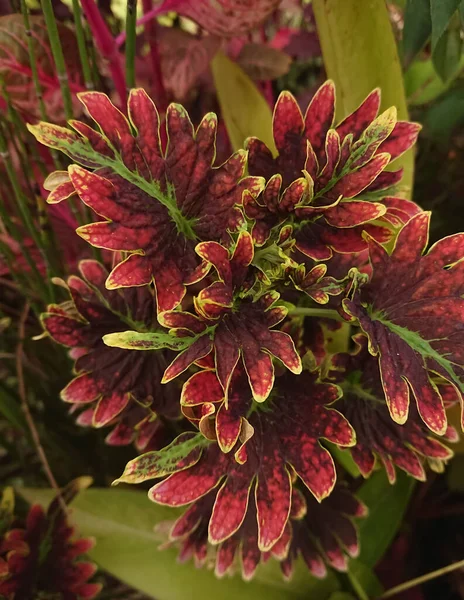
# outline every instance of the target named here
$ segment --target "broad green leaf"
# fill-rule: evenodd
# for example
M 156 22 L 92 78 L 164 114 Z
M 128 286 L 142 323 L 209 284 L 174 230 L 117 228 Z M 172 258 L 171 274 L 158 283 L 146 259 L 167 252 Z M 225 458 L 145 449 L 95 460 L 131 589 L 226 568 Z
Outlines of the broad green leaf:
M 328 600 L 356 600 L 356 598 L 352 595 L 346 592 L 336 592 L 332 594 Z
M 457 10 L 462 0 L 430 0 L 430 9 L 432 25 L 432 35 L 431 39 L 432 43 L 432 52 L 435 52 L 438 43 L 448 26 L 454 14 Z
M 337 88 L 337 118 L 341 119 L 354 110 L 374 88 L 380 87 L 382 92 L 381 111 L 396 105 L 399 119 L 407 119 L 408 115 L 401 68 L 396 43 L 390 23 L 385 0 L 370 0 L 368 10 L 363 2 L 356 0 L 312 0 L 326 70 L 329 77 L 334 80 Z M 413 153 L 411 149 L 392 164 L 393 169 L 404 167 L 403 183 L 409 190 L 412 186 L 414 163 Z
M 368 507 L 369 513 L 366 519 L 360 520 L 358 528 L 359 532 L 361 551 L 359 557 L 359 561 L 368 567 L 374 567 L 385 553 L 397 532 L 406 510 L 415 481 L 402 472 L 398 472 L 396 485 L 391 485 L 388 481 L 385 471 L 381 470 L 374 473 L 358 490 L 357 495 Z
M 403 57 L 403 61 L 406 66 L 410 64 L 414 58 L 424 46 L 431 34 L 432 30 L 432 26 L 430 8 L 430 0 L 408 0 L 405 8 L 404 17 L 404 24 L 402 45 Z
M 218 51 L 211 64 L 215 85 L 223 117 L 233 149 L 237 150 L 243 147 L 245 139 L 254 135 L 264 142 L 273 153 L 277 154 L 272 133 L 272 111 L 265 99 L 256 86 L 237 64 L 230 60 L 224 53 Z
M 448 27 L 438 41 L 433 52 L 433 62 L 438 73 L 444 82 L 455 75 L 459 68 L 462 52 L 461 24 L 459 16 L 455 13 Z
M 382 594 L 384 590 L 382 585 L 378 579 L 372 568 L 368 567 L 358 559 L 353 559 L 349 561 L 348 577 L 353 588 L 356 592 L 360 600 L 368 600 L 371 598 L 378 598 Z
M 154 525 L 166 520 L 171 520 L 179 516 L 179 511 L 150 503 L 145 493 L 126 489 L 100 489 L 94 488 L 81 493 L 72 504 L 72 519 L 82 536 L 95 536 L 97 544 L 88 554 L 99 566 L 128 584 L 157 600 L 197 600 L 206 596 L 223 600 L 289 600 L 304 599 L 325 600 L 340 587 L 335 576 L 331 574 L 323 581 L 311 577 L 300 564 L 292 581 L 288 583 L 283 581 L 278 565 L 272 560 L 259 569 L 253 581 L 247 584 L 237 576 L 219 581 L 210 570 L 195 568 L 191 561 L 182 565 L 177 562 L 177 548 L 159 551 L 160 537 L 153 532 Z M 37 502 L 46 507 L 55 494 L 51 489 L 20 489 L 21 495 L 30 502 Z
M 432 59 L 414 62 L 404 75 L 404 82 L 409 106 L 417 106 L 431 102 L 447 91 L 456 78 L 464 68 L 464 54 L 460 58 L 459 64 L 452 76 L 445 81 L 443 81 L 436 71 Z
M 105 335 L 102 339 L 107 346 L 133 350 L 157 350 L 167 348 L 171 350 L 180 351 L 188 347 L 193 342 L 191 337 L 180 338 L 166 333 L 146 333 L 134 331 L 125 331 Z

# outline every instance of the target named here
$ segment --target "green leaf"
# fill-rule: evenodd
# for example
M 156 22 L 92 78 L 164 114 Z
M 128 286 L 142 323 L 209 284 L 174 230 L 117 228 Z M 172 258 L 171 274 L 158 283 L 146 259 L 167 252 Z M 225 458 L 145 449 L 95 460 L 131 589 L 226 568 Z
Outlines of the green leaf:
M 128 462 L 121 477 L 113 482 L 113 485 L 120 483 L 129 483 L 134 484 L 143 482 L 158 477 L 163 477 L 181 469 L 180 462 L 184 468 L 196 463 L 200 457 L 202 448 L 208 445 L 209 441 L 200 433 L 187 432 L 181 434 L 172 442 L 161 450 L 147 452 Z
M 256 86 L 237 64 L 232 61 L 222 52 L 217 52 L 211 64 L 216 89 L 223 117 L 233 149 L 237 150 L 243 147 L 245 139 L 254 135 L 264 142 L 273 153 L 277 153 L 272 133 L 272 110 Z
M 406 66 L 410 64 L 423 47 L 431 35 L 432 29 L 432 25 L 430 7 L 430 0 L 408 0 L 404 14 L 404 24 L 402 45 L 403 55 L 403 61 Z
M 360 472 L 358 467 L 354 461 L 352 457 L 350 452 L 342 449 L 336 445 L 326 441 L 325 440 L 324 444 L 329 450 L 332 456 L 338 464 L 340 464 L 352 477 L 356 478 L 360 476 Z
M 382 585 L 374 572 L 372 568 L 368 567 L 358 559 L 353 559 L 349 561 L 348 577 L 353 588 L 356 592 L 360 600 L 367 600 L 380 597 L 384 590 Z
M 326 70 L 329 77 L 334 80 L 337 88 L 337 118 L 341 119 L 356 109 L 369 93 L 376 87 L 380 87 L 382 92 L 382 102 L 381 109 L 385 110 L 391 106 L 397 106 L 399 119 L 407 119 L 408 115 L 401 68 L 396 43 L 390 23 L 385 0 L 370 0 L 368 10 L 363 2 L 356 0 L 312 0 L 313 7 Z M 392 163 L 392 168 L 404 168 L 403 184 L 410 189 L 413 181 L 414 159 L 413 152 L 409 151 Z
M 373 568 L 382 557 L 388 548 L 400 526 L 410 498 L 415 482 L 412 478 L 402 472 L 398 472 L 396 484 L 392 486 L 388 481 L 385 471 L 381 470 L 374 473 L 358 490 L 357 495 L 369 508 L 368 518 L 360 520 L 358 527 L 361 551 L 358 560 L 366 566 Z
M 461 2 L 461 0 L 430 0 L 430 7 L 432 26 L 432 52 L 434 53 L 440 40 L 451 21 Z
M 452 18 L 450 25 L 439 39 L 433 51 L 433 62 L 437 72 L 443 81 L 451 79 L 457 72 L 459 68 L 462 55 L 462 45 L 460 19 L 457 13 Z
M 157 350 L 167 348 L 171 350 L 180 351 L 188 347 L 194 339 L 190 337 L 179 338 L 166 333 L 142 333 L 135 331 L 126 331 L 103 335 L 103 341 L 107 346 L 121 348 L 131 350 Z
M 278 565 L 274 560 L 259 568 L 253 581 L 247 584 L 237 576 L 219 581 L 210 570 L 195 568 L 192 563 L 178 564 L 176 548 L 159 551 L 160 537 L 153 532 L 154 525 L 165 520 L 171 520 L 179 516 L 179 511 L 150 503 L 144 492 L 122 489 L 94 489 L 83 491 L 72 504 L 71 518 L 82 536 L 95 536 L 97 544 L 88 554 L 99 566 L 136 589 L 158 600 L 195 600 L 205 597 L 217 598 L 223 600 L 290 600 L 313 598 L 319 600 L 325 600 L 340 587 L 336 578 L 332 573 L 324 580 L 320 581 L 310 576 L 300 564 L 291 583 L 283 582 Z M 37 502 L 46 506 L 55 494 L 51 489 L 20 489 L 21 495 L 30 502 Z
M 413 63 L 404 76 L 404 82 L 409 106 L 419 106 L 431 102 L 447 91 L 453 82 L 464 68 L 464 55 L 461 55 L 458 65 L 453 73 L 445 82 L 436 72 L 432 59 L 417 61 Z
M 348 593 L 344 592 L 335 592 L 330 596 L 328 600 L 356 600 L 356 598 L 352 595 Z

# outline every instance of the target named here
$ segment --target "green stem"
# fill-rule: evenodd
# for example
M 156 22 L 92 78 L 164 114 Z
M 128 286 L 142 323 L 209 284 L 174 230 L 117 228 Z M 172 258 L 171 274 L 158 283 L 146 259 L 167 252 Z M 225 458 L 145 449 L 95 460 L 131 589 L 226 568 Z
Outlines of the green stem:
M 9 273 L 13 279 L 17 284 L 21 292 L 25 296 L 27 296 L 27 279 L 22 272 L 17 272 L 15 269 L 15 257 L 13 253 L 7 244 L 0 240 L 0 253 L 4 258 L 8 266 Z
M 48 264 L 47 257 L 43 247 L 42 242 L 35 226 L 27 203 L 22 191 L 13 166 L 3 131 L 3 127 L 0 127 L 0 155 L 3 159 L 9 180 L 12 187 L 19 211 L 23 222 L 37 247 L 41 252 L 46 265 Z M 37 278 L 40 286 L 45 292 L 48 298 L 50 290 L 47 287 L 30 254 L 24 244 L 21 244 L 21 234 L 11 220 L 5 208 L 2 215 L 12 234 L 21 246 L 26 259 Z
M 392 597 L 402 592 L 412 588 L 456 570 L 464 568 L 464 559 L 442 568 L 406 582 L 388 590 L 380 597 L 381 600 Z
M 101 75 L 98 68 L 97 53 L 94 45 L 92 42 L 90 29 L 89 29 L 88 24 L 85 29 L 85 39 L 89 57 L 91 61 L 92 80 L 95 84 L 96 90 L 102 87 Z
M 72 99 L 66 67 L 58 29 L 51 0 L 42 0 L 41 4 L 50 42 L 52 52 L 62 95 L 66 120 L 70 120 L 73 116 Z
M 125 47 L 126 65 L 126 83 L 128 90 L 135 87 L 135 64 L 136 42 L 136 25 L 137 9 L 136 11 L 137 4 L 136 0 L 127 0 L 126 25 L 126 43 Z
M 303 307 L 296 307 L 288 312 L 288 316 L 305 316 L 312 317 L 325 318 L 335 320 L 341 322 L 347 322 L 341 316 L 335 309 L 328 309 L 313 307 L 315 308 Z
M 36 294 L 28 286 L 31 282 L 31 278 L 22 271 L 16 268 L 16 258 L 7 244 L 0 240 L 0 253 L 4 258 L 8 266 L 9 274 L 16 283 L 20 292 L 25 298 L 29 298 L 32 307 L 38 319 L 43 310 L 43 306 L 35 300 Z M 23 251 L 25 258 L 31 267 L 31 261 L 29 253 Z
M 75 29 L 78 47 L 84 80 L 86 88 L 90 90 L 94 88 L 90 63 L 82 20 L 82 12 L 79 4 L 79 0 L 72 0 L 72 3 L 74 18 Z
M 42 90 L 39 79 L 34 45 L 34 41 L 31 28 L 30 29 L 29 10 L 25 0 L 21 0 L 21 10 L 23 18 L 28 47 L 29 60 L 32 76 L 35 91 L 39 106 L 40 116 L 43 121 L 47 121 L 48 119 L 45 106 L 43 99 Z

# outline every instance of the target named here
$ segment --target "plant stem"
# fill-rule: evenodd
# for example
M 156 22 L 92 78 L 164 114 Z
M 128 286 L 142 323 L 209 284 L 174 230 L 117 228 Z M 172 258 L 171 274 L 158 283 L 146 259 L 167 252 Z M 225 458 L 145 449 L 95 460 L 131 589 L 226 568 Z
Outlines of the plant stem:
M 129 90 L 135 87 L 135 65 L 136 43 L 136 28 L 137 6 L 136 0 L 127 0 L 126 23 L 126 43 L 125 47 L 126 67 L 126 81 L 127 89 Z
M 121 65 L 120 58 L 116 44 L 94 0 L 81 0 L 81 4 L 97 46 L 103 57 L 107 59 L 116 90 L 120 98 L 121 107 L 124 108 L 126 97 L 126 85 L 124 72 Z
M 43 250 L 40 238 L 35 227 L 26 201 L 17 178 L 16 172 L 13 166 L 2 127 L 0 127 L 0 155 L 2 156 L 5 166 L 17 203 L 22 219 L 29 233 L 39 249 Z
M 20 291 L 23 296 L 30 297 L 34 294 L 32 291 L 27 289 L 27 284 L 29 283 L 26 276 L 21 271 L 17 272 L 15 269 L 15 257 L 9 246 L 0 239 L 0 253 L 6 261 L 9 271 L 9 273 L 13 279 L 17 284 Z M 33 304 L 33 308 L 37 315 L 41 312 L 37 304 Z M 0 287 L 2 286 L 9 287 L 5 280 L 1 279 L 0 282 Z M 2 224 L 2 220 L 0 218 L 0 225 Z M 14 286 L 14 283 L 10 282 L 9 283 Z
M 30 307 L 28 302 L 26 302 L 19 321 L 19 326 L 18 335 L 19 339 L 16 351 L 16 366 L 18 381 L 18 389 L 21 402 L 21 408 L 25 417 L 32 439 L 36 448 L 36 451 L 50 485 L 56 492 L 63 510 L 67 513 L 67 508 L 61 496 L 60 489 L 56 481 L 41 443 L 40 438 L 28 405 L 25 386 L 23 363 L 23 351 L 25 335 L 25 325 Z
M 48 120 L 45 105 L 43 100 L 42 89 L 39 80 L 33 38 L 30 26 L 29 11 L 25 0 L 21 0 L 21 10 L 23 18 L 28 47 L 29 60 L 32 76 L 35 91 L 38 102 L 41 119 L 44 121 Z
M 22 191 L 14 169 L 8 149 L 2 126 L 0 126 L 0 155 L 3 159 L 9 180 L 12 187 L 22 220 L 37 247 L 41 253 L 46 265 L 48 263 L 46 254 L 39 235 L 34 225 L 30 211 Z M 50 292 L 37 268 L 37 266 L 25 245 L 21 243 L 22 237 L 19 231 L 12 221 L 5 206 L 4 207 L 2 202 L 2 216 L 11 234 L 21 246 L 24 255 L 31 269 L 37 278 L 39 285 L 45 293 L 46 297 L 50 298 Z
M 394 587 L 387 591 L 378 598 L 381 600 L 392 597 L 402 592 L 412 588 L 456 570 L 464 568 L 464 560 L 462 560 L 419 577 L 408 581 L 404 583 Z
M 326 318 L 334 320 L 341 322 L 347 322 L 341 316 L 335 309 L 327 309 L 315 307 L 314 308 L 302 307 L 296 307 L 290 311 L 289 310 L 288 316 L 305 316 L 322 318 Z
M 58 79 L 60 84 L 66 120 L 72 119 L 73 115 L 71 92 L 69 86 L 68 74 L 67 74 L 64 56 L 51 0 L 42 0 L 41 4 L 46 25 Z
M 146 12 L 144 10 L 144 15 L 136 21 L 136 26 L 144 25 L 154 18 L 171 10 L 175 11 L 177 0 L 165 0 L 160 6 L 156 6 L 152 8 Z M 123 32 L 116 38 L 115 42 L 118 48 L 125 42 L 126 38 L 126 32 Z
M 79 53 L 82 69 L 86 89 L 90 90 L 94 88 L 92 77 L 91 69 L 83 25 L 82 20 L 82 12 L 79 4 L 79 0 L 72 0 L 72 4 L 74 19 L 75 29 Z

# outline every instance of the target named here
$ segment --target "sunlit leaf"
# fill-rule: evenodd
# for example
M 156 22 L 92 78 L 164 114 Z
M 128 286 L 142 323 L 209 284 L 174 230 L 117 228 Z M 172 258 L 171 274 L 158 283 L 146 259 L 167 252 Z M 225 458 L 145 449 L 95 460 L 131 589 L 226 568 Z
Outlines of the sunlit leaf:
M 262 140 L 274 153 L 276 151 L 272 134 L 272 113 L 271 109 L 262 95 L 255 85 L 239 66 L 222 53 L 218 52 L 212 62 L 212 68 L 216 89 L 221 107 L 222 113 L 231 142 L 234 149 L 242 148 L 246 138 L 255 136 Z

